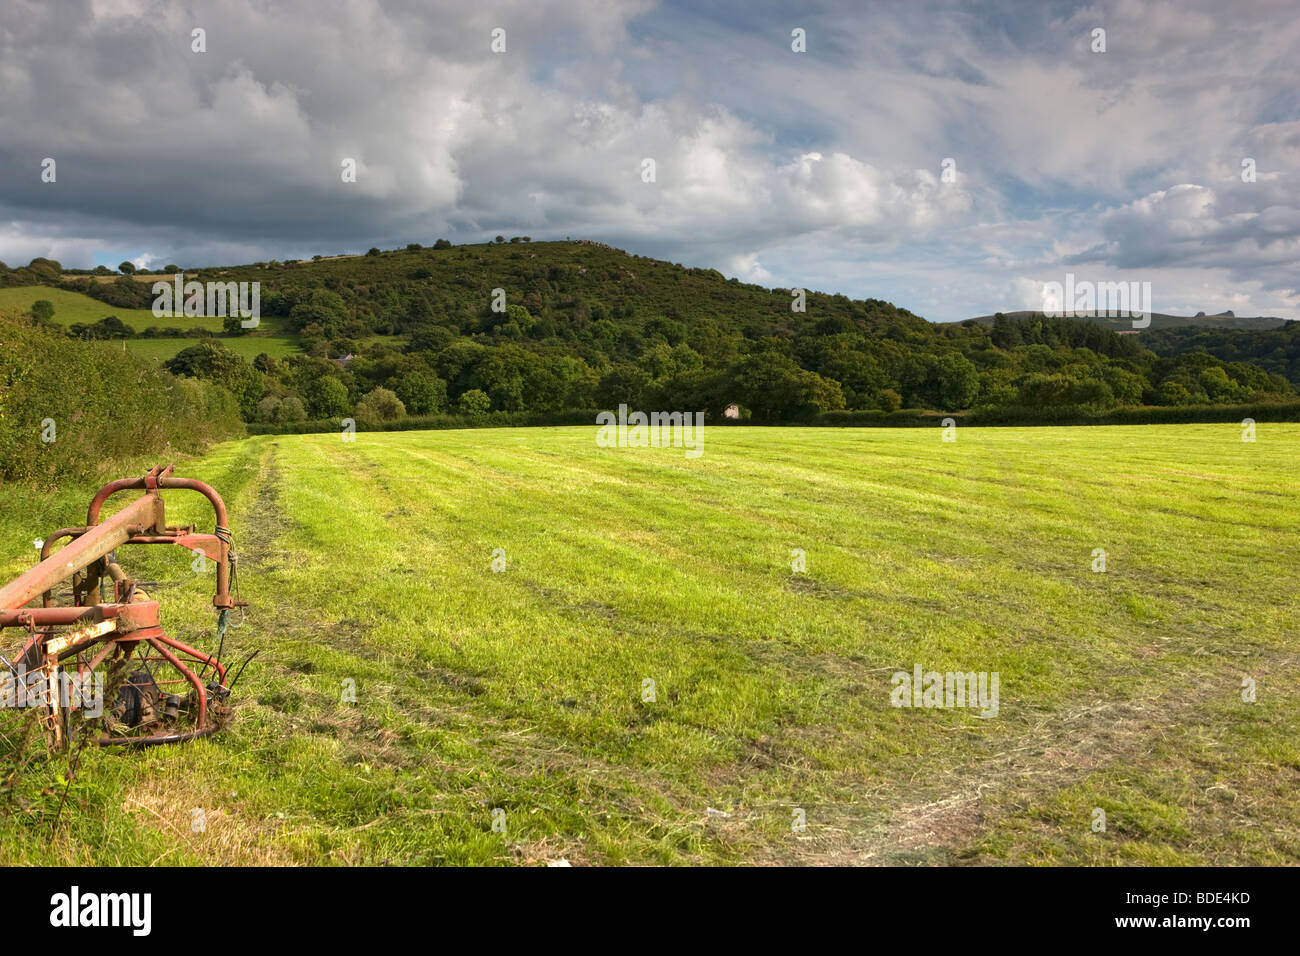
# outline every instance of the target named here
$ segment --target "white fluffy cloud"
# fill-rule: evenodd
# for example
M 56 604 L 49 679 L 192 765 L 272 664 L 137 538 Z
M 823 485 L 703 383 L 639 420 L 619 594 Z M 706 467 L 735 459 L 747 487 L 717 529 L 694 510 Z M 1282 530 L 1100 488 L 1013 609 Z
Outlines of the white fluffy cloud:
M 805 8 L 797 17 L 737 3 L 710 10 L 649 2 L 553 3 L 280 2 L 273 5 L 97 0 L 78 12 L 16 0 L 0 16 L 0 256 L 11 264 L 44 254 L 84 267 L 101 250 L 190 263 L 293 257 L 447 237 L 472 242 L 497 233 L 588 237 L 758 281 L 885 297 L 940 320 L 1006 308 L 1019 285 L 1081 264 L 1117 272 L 1157 270 L 1187 290 L 1214 276 L 1257 312 L 1295 307 L 1299 233 L 1300 105 L 1293 82 L 1300 20 L 1292 5 L 1102 2 L 1086 6 L 989 5 L 978 14 L 941 3 Z M 40 183 L 39 161 L 57 158 L 58 183 Z M 1090 52 L 1089 35 L 1097 25 L 1107 30 L 1107 53 Z M 790 29 L 807 29 L 808 52 L 790 50 Z M 357 160 L 357 183 L 339 179 L 343 158 Z M 206 30 L 207 53 L 190 52 L 193 28 Z M 1257 162 L 1256 182 L 1240 182 L 1241 158 Z M 506 29 L 506 53 L 488 49 L 496 27 Z M 955 159 L 956 182 L 941 180 L 941 162 Z M 642 181 L 646 158 L 655 160 L 655 180 Z

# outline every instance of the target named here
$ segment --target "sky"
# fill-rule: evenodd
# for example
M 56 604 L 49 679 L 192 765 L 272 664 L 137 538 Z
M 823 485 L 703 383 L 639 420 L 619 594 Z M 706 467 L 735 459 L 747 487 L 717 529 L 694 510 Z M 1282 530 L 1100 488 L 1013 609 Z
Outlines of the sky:
M 1041 305 L 1045 282 L 1151 282 L 1153 312 L 1300 316 L 1300 2 L 927 3 L 713 3 L 379 0 L 173 3 L 141 0 L 6 0 L 0 8 L 0 259 L 12 267 L 44 255 L 70 268 L 228 264 L 517 235 L 540 239 L 586 238 L 764 285 L 885 299 L 936 322 Z M 355 181 L 345 181 L 344 161 L 355 161 Z

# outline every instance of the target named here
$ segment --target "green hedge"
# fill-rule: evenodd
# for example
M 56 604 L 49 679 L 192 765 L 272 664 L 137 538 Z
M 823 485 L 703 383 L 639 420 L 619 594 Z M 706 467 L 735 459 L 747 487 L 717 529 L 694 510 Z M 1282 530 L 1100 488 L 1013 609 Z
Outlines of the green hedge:
M 211 442 L 244 434 L 236 400 L 227 390 L 204 382 L 174 377 L 144 359 L 122 351 L 120 343 L 82 342 L 39 329 L 15 317 L 0 316 L 0 478 L 17 481 L 40 481 L 99 478 L 149 455 L 162 460 L 171 454 L 197 452 Z M 50 432 L 51 421 L 53 442 L 43 440 Z
M 595 426 L 597 410 L 549 413 L 509 412 L 490 412 L 481 416 L 470 416 L 455 414 L 437 414 L 407 417 L 378 425 L 367 425 L 356 421 L 356 431 L 390 431 L 455 429 L 487 427 L 587 425 Z M 251 423 L 246 426 L 249 434 L 304 434 L 340 432 L 342 427 L 340 418 L 284 424 Z
M 1098 413 L 1079 407 L 977 409 L 954 413 L 915 409 L 893 411 L 838 411 L 821 414 L 803 422 L 788 422 L 780 424 L 825 427 L 939 427 L 947 417 L 962 425 L 995 426 L 1160 424 L 1239 422 L 1247 417 L 1259 422 L 1300 422 L 1300 403 L 1226 406 L 1132 407 Z M 407 417 L 377 426 L 357 423 L 356 431 L 388 431 L 454 429 L 487 427 L 595 425 L 597 410 L 554 413 L 494 412 L 481 416 L 443 414 Z M 281 424 L 254 423 L 246 426 L 249 434 L 299 434 L 340 432 L 341 420 L 337 419 Z M 712 419 L 708 425 L 729 427 L 762 424 L 748 420 Z
M 1261 422 L 1300 422 L 1300 403 L 1271 403 L 1224 406 L 1153 406 L 1127 407 L 1099 413 L 1075 406 L 1063 406 L 1037 409 L 1016 407 L 993 409 L 977 409 L 957 419 L 963 423 L 973 425 L 1096 425 L 1214 423 L 1239 422 L 1246 418 Z
M 945 418 L 952 418 L 959 424 L 985 426 L 1092 425 L 1212 423 L 1239 422 L 1247 417 L 1259 422 L 1300 422 L 1300 403 L 1270 403 L 1226 406 L 1147 406 L 1122 408 L 1100 413 L 1080 406 L 982 408 L 953 413 L 911 409 L 888 413 L 879 411 L 831 412 L 816 417 L 809 423 L 818 426 L 878 427 L 883 426 L 924 427 L 939 426 Z

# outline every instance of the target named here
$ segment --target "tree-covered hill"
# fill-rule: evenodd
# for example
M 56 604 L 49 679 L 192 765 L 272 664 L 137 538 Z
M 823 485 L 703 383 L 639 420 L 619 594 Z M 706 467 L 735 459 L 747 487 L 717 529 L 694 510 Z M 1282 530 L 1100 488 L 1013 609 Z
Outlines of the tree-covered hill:
M 1190 353 L 1203 352 L 1226 362 L 1248 363 L 1285 378 L 1300 388 L 1300 322 L 1292 321 L 1274 329 L 1254 331 L 1228 329 L 1182 328 L 1164 329 L 1142 335 L 1142 344 L 1160 356 L 1178 356 Z
M 1274 316 L 1237 316 L 1230 312 L 1211 315 L 1202 312 L 1194 316 L 1184 316 L 1153 312 L 1149 314 L 1150 324 L 1139 332 L 1144 336 L 1153 331 L 1185 327 L 1219 331 L 1230 330 L 1260 331 L 1277 329 L 1288 324 L 1300 325 L 1283 318 Z M 1073 313 L 1073 317 L 1098 324 L 1115 331 L 1129 331 L 1133 329 L 1132 318 L 1123 316 L 1093 313 Z M 1029 319 L 1040 313 L 1029 311 L 1008 311 L 1000 314 L 1013 319 Z M 986 315 L 973 319 L 981 324 L 992 325 L 995 315 Z
M 1124 406 L 1266 403 L 1296 400 L 1296 392 L 1279 371 L 1193 352 L 1159 357 L 1138 341 L 1091 322 L 1034 316 L 938 326 L 885 301 L 744 284 L 716 272 L 638 256 L 591 241 L 537 242 L 501 239 L 493 243 L 453 246 L 449 243 L 362 255 L 185 270 L 187 281 L 260 281 L 263 328 L 249 333 L 233 321 L 222 335 L 203 338 L 167 363 L 172 372 L 218 381 L 235 393 L 247 420 L 280 423 L 348 416 L 371 422 L 450 411 L 473 415 L 494 411 L 551 414 L 627 404 L 636 409 L 723 411 L 731 403 L 758 421 L 797 420 L 832 410 L 1072 410 L 1098 414 Z M 47 259 L 0 272 L 0 284 L 59 284 L 123 308 L 149 308 L 157 275 L 67 275 Z M 303 354 L 247 360 L 225 346 L 237 340 L 244 355 L 270 330 L 297 337 Z

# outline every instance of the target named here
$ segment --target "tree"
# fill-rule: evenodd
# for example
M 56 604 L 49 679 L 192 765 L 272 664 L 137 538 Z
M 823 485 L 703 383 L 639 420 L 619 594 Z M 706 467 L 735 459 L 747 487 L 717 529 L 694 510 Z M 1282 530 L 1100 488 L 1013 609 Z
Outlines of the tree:
M 621 404 L 625 404 L 634 409 L 641 405 L 649 382 L 649 377 L 639 367 L 629 364 L 621 364 L 613 367 L 601 377 L 595 391 L 595 400 L 598 407 L 605 409 L 615 409 Z
M 683 323 L 662 317 L 655 317 L 648 320 L 644 326 L 644 332 L 646 336 L 661 336 L 670 345 L 678 345 L 686 340 L 686 327 Z
M 1247 401 L 1249 389 L 1239 385 L 1230 379 L 1226 371 L 1221 367 L 1211 367 L 1203 370 L 1198 377 L 1198 383 L 1206 392 L 1211 402 L 1218 404 L 1229 404 Z
M 348 389 L 340 380 L 332 376 L 322 376 L 307 380 L 303 390 L 310 414 L 313 419 L 321 419 L 338 418 L 346 416 L 350 408 Z
M 131 261 L 123 261 L 118 267 L 119 271 L 125 275 L 129 275 L 136 272 L 136 267 Z
M 338 293 L 328 289 L 314 289 L 305 300 L 294 305 L 289 311 L 289 325 L 295 331 L 302 331 L 308 326 L 314 324 L 318 325 L 324 337 L 332 339 L 338 335 L 349 316 L 345 305 Z
M 172 359 L 164 363 L 164 368 L 173 374 L 208 380 L 224 387 L 233 393 L 239 402 L 241 415 L 245 421 L 253 421 L 258 412 L 258 405 L 263 393 L 264 377 L 240 356 L 216 341 L 209 339 L 183 349 Z
M 108 316 L 93 324 L 73 323 L 68 328 L 68 334 L 75 338 L 85 340 L 106 340 L 131 338 L 135 336 L 134 328 L 122 322 L 115 316 Z
M 437 239 L 432 247 L 436 250 L 447 249 L 452 248 L 452 244 L 449 240 L 443 239 Z
M 275 414 L 275 421 L 283 423 L 290 423 L 304 421 L 307 417 L 306 409 L 301 399 L 295 394 L 289 394 L 280 402 Z
M 887 388 L 879 391 L 877 395 L 877 401 L 881 409 L 887 412 L 893 412 L 901 408 L 902 402 L 901 395 L 895 390 L 891 388 Z
M 110 315 L 100 320 L 96 325 L 102 332 L 101 337 L 111 339 L 131 338 L 136 334 L 133 327 L 124 323 L 116 315 Z
M 436 413 L 445 410 L 447 403 L 447 383 L 436 376 L 418 372 L 412 372 L 397 380 L 394 391 L 410 415 L 420 415 Z
M 968 408 L 974 403 L 979 391 L 979 380 L 978 371 L 968 359 L 955 351 L 939 356 L 934 365 L 935 391 L 940 409 L 955 411 Z
M 377 387 L 361 398 L 356 407 L 355 416 L 358 422 L 373 426 L 379 425 L 399 419 L 406 414 L 406 409 L 396 394 L 387 388 Z
M 1191 392 L 1183 385 L 1175 381 L 1165 381 L 1158 387 L 1158 399 L 1160 404 L 1173 406 L 1194 404 L 1195 399 Z
M 1143 392 L 1146 386 L 1146 380 L 1141 376 L 1124 368 L 1112 365 L 1105 370 L 1105 379 L 1119 405 L 1131 406 L 1141 404 Z
M 54 309 L 53 305 L 50 301 L 42 299 L 35 301 L 31 307 L 30 312 L 33 318 L 38 322 L 43 323 L 47 323 L 52 320 L 54 313 Z
M 461 395 L 458 401 L 458 409 L 462 414 L 477 417 L 485 414 L 490 410 L 491 401 L 488 395 L 480 389 L 471 389 Z
M 367 251 L 366 255 L 373 257 L 381 255 L 381 250 L 377 247 L 372 247 Z
M 1025 376 L 1019 381 L 1017 404 L 1030 408 L 1043 408 L 1067 404 L 1073 382 L 1068 376 L 1050 373 L 1034 372 Z
M 418 329 L 411 334 L 405 351 L 409 353 L 426 352 L 437 353 L 446 348 L 456 340 L 455 334 L 445 327 L 439 326 L 432 326 Z
M 528 387 L 528 373 L 532 354 L 524 351 L 516 346 L 504 346 L 490 350 L 476 366 L 476 376 L 481 387 L 491 400 L 491 407 L 505 411 L 520 411 L 525 409 L 525 397 L 533 398 Z
M 838 382 L 825 379 L 815 373 L 801 368 L 790 358 L 774 351 L 765 351 L 752 356 L 732 367 L 731 376 L 737 394 L 735 400 L 752 410 L 756 418 L 770 420 L 793 419 L 844 407 L 843 393 Z
M 992 331 L 990 337 L 992 342 L 996 347 L 1009 350 L 1023 343 L 1020 328 L 1020 323 L 1016 322 L 999 312 L 995 314 Z
M 319 324 L 312 323 L 302 329 L 300 336 L 300 343 L 303 351 L 310 356 L 321 358 L 329 358 L 330 344 Z

